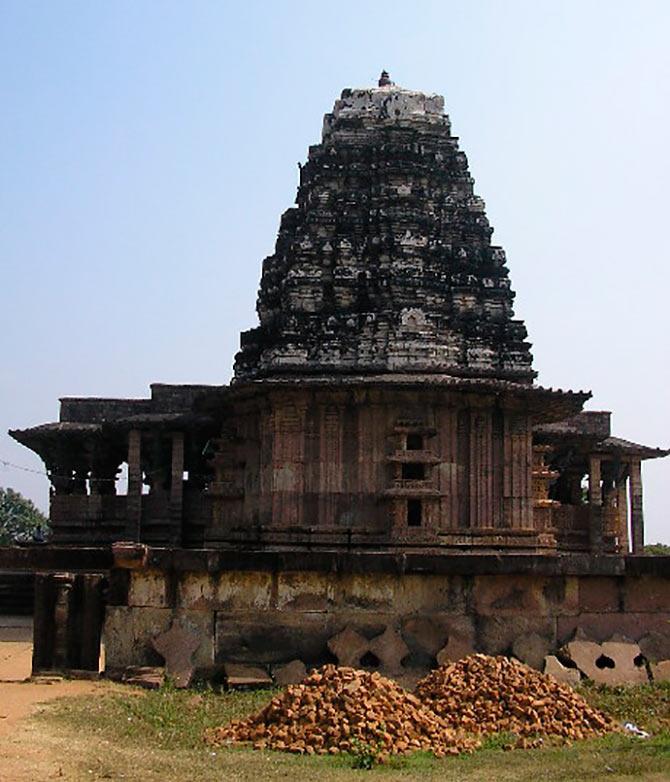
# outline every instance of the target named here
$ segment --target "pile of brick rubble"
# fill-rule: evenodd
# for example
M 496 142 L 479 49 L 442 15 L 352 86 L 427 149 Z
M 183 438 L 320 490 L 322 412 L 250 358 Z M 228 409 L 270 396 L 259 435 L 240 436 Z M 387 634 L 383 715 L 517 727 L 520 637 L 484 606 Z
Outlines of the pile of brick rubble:
M 291 685 L 254 716 L 208 731 L 205 740 L 216 746 L 247 741 L 258 749 L 274 749 L 303 754 L 333 754 L 356 751 L 361 746 L 373 747 L 379 758 L 421 750 L 433 752 L 437 757 L 471 751 L 479 745 L 476 734 L 510 732 L 520 737 L 517 746 L 534 746 L 540 737 L 557 737 L 562 740 L 576 740 L 598 736 L 618 729 L 612 720 L 591 706 L 568 686 L 510 659 L 476 654 L 433 671 L 418 683 L 415 697 L 378 673 L 328 665 L 310 674 L 301 684 Z
M 438 756 L 473 751 L 479 742 L 450 728 L 444 720 L 422 705 L 416 697 L 403 690 L 399 685 L 376 672 L 371 673 L 350 668 L 328 665 L 309 675 L 301 684 L 291 685 L 258 713 L 245 720 L 235 721 L 228 725 L 207 732 L 206 739 L 211 744 L 220 745 L 230 742 L 252 742 L 256 749 L 269 748 L 303 754 L 336 754 L 340 752 L 355 752 L 359 746 L 373 747 L 379 757 L 422 750 L 430 751 Z
M 475 734 L 508 732 L 521 736 L 554 736 L 570 740 L 578 740 L 598 736 L 617 729 L 615 723 L 603 713 L 592 707 L 573 689 L 512 659 L 476 654 L 434 670 L 418 683 L 416 693 L 423 704 L 433 710 L 453 729 Z

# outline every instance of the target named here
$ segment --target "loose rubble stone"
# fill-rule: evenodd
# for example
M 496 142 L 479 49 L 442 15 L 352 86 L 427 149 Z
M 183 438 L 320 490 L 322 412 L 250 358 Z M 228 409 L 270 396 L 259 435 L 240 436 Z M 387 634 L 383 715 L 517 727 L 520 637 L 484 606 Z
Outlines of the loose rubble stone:
M 191 682 L 194 673 L 193 656 L 202 641 L 196 633 L 183 627 L 175 621 L 168 631 L 152 638 L 152 644 L 155 650 L 164 658 L 166 665 L 166 674 L 174 683 L 177 688 L 187 688 Z
M 305 677 L 307 673 L 305 664 L 300 660 L 294 660 L 288 663 L 274 667 L 272 672 L 275 683 L 281 686 L 285 686 L 291 684 L 296 684 L 302 681 Z
M 490 733 L 511 732 L 522 737 L 543 736 L 555 736 L 567 740 L 577 740 L 605 734 L 618 729 L 610 718 L 590 705 L 570 687 L 532 669 L 513 659 L 476 654 L 432 672 L 417 685 L 416 693 L 424 705 L 434 710 L 452 729 L 475 733 Z
M 581 679 L 580 672 L 575 668 L 570 668 L 562 664 L 556 656 L 552 655 L 547 655 L 544 661 L 544 674 L 553 676 L 556 680 L 567 684 L 574 685 L 579 683 Z
M 473 751 L 479 742 L 450 728 L 447 722 L 422 705 L 418 698 L 406 692 L 394 682 L 379 674 L 328 665 L 311 674 L 300 684 L 290 686 L 256 715 L 206 732 L 205 739 L 215 747 L 235 742 L 252 742 L 255 749 L 276 749 L 301 754 L 334 754 L 355 750 L 358 742 L 375 748 L 382 760 L 387 755 L 404 754 L 420 750 L 433 752 L 437 756 Z
M 359 666 L 361 658 L 369 651 L 370 645 L 368 640 L 349 626 L 347 627 L 328 641 L 328 647 L 331 652 L 337 658 L 339 665 L 343 666 L 354 667 Z

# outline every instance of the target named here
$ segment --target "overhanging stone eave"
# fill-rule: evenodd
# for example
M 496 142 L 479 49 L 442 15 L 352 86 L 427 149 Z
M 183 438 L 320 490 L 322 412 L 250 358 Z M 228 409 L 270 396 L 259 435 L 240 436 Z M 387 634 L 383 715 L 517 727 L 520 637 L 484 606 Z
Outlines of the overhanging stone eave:
M 398 390 L 402 389 L 444 391 L 449 392 L 493 394 L 499 398 L 516 399 L 527 404 L 535 423 L 558 421 L 576 414 L 591 396 L 591 391 L 574 391 L 548 388 L 496 378 L 468 378 L 436 373 L 387 373 L 383 374 L 329 375 L 295 375 L 275 376 L 251 380 L 238 380 L 231 386 L 232 398 L 253 397 L 272 390 L 325 389 L 334 390 L 361 389 Z
M 664 458 L 670 455 L 670 449 L 666 449 L 643 445 L 615 437 L 609 437 L 605 440 L 597 443 L 594 449 L 597 455 L 604 457 L 615 455 L 619 457 L 623 457 L 638 458 L 642 460 L 646 460 L 660 458 Z
M 18 442 L 34 450 L 34 445 L 48 441 L 65 438 L 82 438 L 100 435 L 102 430 L 101 424 L 95 424 L 63 421 L 65 422 L 51 422 L 24 429 L 8 429 L 8 435 Z

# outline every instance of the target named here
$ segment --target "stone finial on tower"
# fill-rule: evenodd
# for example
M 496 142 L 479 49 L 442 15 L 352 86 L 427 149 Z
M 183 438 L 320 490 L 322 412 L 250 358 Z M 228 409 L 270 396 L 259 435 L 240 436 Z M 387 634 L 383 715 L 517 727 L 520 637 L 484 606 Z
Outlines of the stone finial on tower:
M 380 77 L 378 81 L 378 87 L 391 86 L 395 84 L 391 80 L 389 74 L 386 70 L 383 70 Z

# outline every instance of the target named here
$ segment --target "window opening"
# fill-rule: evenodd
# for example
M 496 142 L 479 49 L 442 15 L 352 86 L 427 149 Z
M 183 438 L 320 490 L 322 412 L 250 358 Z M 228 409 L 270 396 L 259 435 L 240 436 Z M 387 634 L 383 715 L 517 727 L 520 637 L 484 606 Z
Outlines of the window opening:
M 423 436 L 419 434 L 412 433 L 407 435 L 406 442 L 406 450 L 423 450 Z
M 403 463 L 401 469 L 401 475 L 403 480 L 425 480 L 425 465 L 422 463 Z
M 420 499 L 407 499 L 407 525 L 410 527 L 417 527 L 421 526 L 422 520 L 422 504 Z

